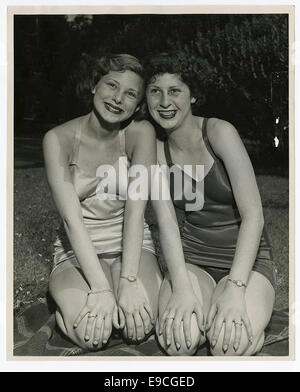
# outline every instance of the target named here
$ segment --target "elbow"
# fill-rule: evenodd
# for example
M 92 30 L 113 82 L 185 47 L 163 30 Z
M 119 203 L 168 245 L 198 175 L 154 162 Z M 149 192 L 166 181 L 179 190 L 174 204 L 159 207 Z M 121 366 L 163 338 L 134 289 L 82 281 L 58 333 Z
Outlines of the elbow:
M 258 208 L 260 209 L 257 209 L 249 211 L 245 214 L 241 214 L 242 221 L 244 222 L 248 222 L 254 224 L 259 230 L 263 230 L 264 224 L 264 216 L 262 208 Z
M 78 215 L 75 214 L 74 216 L 70 217 L 68 216 L 67 218 L 66 216 L 62 218 L 63 220 L 63 224 L 66 231 L 66 232 L 70 233 L 73 229 L 79 228 L 77 227 L 82 224 L 82 217 Z

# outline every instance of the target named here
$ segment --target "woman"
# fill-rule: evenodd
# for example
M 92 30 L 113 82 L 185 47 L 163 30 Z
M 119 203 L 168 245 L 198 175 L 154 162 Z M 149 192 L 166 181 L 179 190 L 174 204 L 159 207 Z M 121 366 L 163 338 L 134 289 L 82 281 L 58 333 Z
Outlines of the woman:
M 127 341 L 141 342 L 152 330 L 157 314 L 158 294 L 161 278 L 149 229 L 143 219 L 147 200 L 133 200 L 127 190 L 133 180 L 128 178 L 128 167 L 139 164 L 149 168 L 156 160 L 155 131 L 147 121 L 134 122 L 133 117 L 138 111 L 144 92 L 144 84 L 141 63 L 132 56 L 123 54 L 102 57 L 97 63 L 93 72 L 93 110 L 89 114 L 72 120 L 51 130 L 46 134 L 43 142 L 46 172 L 53 198 L 63 222 L 66 236 L 61 233 L 55 244 L 54 267 L 50 277 L 50 291 L 57 305 L 56 319 L 60 328 L 74 343 L 87 350 L 99 350 L 108 342 L 113 326 L 123 329 L 123 335 Z
M 162 283 L 159 301 L 159 321 L 157 328 L 160 343 L 169 355 L 192 355 L 203 341 L 208 338 L 212 355 L 253 355 L 261 349 L 264 341 L 264 331 L 271 317 L 275 296 L 274 287 L 275 283 L 274 270 L 270 248 L 263 232 L 264 222 L 261 201 L 252 166 L 243 144 L 235 128 L 228 122 L 214 118 L 207 119 L 193 115 L 191 106 L 197 101 L 198 93 L 195 78 L 185 58 L 177 54 L 163 54 L 149 59 L 146 83 L 146 95 L 149 112 L 158 129 L 163 129 L 167 136 L 165 141 L 158 141 L 157 154 L 159 163 L 173 169 L 176 164 L 175 176 L 161 175 L 170 185 L 170 191 L 174 204 L 178 209 L 186 211 L 182 235 L 183 256 L 180 261 L 171 258 L 167 261 L 169 274 Z M 155 202 L 160 230 L 176 232 L 177 223 L 174 211 L 168 200 Z M 186 191 L 190 186 L 201 201 L 195 209 Z M 175 184 L 178 168 L 184 179 L 184 183 Z M 190 165 L 191 171 L 184 170 L 184 165 Z M 176 245 L 170 244 L 169 249 Z

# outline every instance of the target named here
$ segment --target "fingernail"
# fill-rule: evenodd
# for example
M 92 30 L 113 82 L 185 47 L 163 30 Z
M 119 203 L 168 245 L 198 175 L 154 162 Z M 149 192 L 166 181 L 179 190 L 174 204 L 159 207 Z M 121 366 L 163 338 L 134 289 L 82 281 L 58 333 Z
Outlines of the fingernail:
M 214 339 L 213 341 L 212 339 L 211 346 L 213 349 L 215 345 L 216 345 L 217 341 Z
M 85 338 L 86 342 L 87 341 L 90 339 L 88 335 L 86 335 Z
M 104 346 L 107 342 L 107 340 L 104 340 L 103 342 Z
M 223 347 L 223 351 L 225 354 L 228 350 L 228 345 L 224 345 Z
M 93 345 L 97 346 L 98 345 L 98 341 L 94 341 L 93 344 Z
M 176 347 L 178 351 L 181 347 L 180 343 L 176 342 Z
M 76 325 L 75 323 L 73 326 L 74 329 L 78 327 L 77 323 Z
M 141 337 L 137 337 L 137 339 L 139 342 L 142 338 Z
M 251 346 L 253 343 L 253 337 L 250 337 L 249 340 Z
M 170 346 L 171 343 L 169 339 L 167 339 L 167 346 Z
M 235 351 L 237 351 L 239 347 L 238 344 L 234 344 L 233 348 L 234 348 Z
M 187 344 L 188 349 L 190 349 L 191 345 L 191 343 L 188 339 Z

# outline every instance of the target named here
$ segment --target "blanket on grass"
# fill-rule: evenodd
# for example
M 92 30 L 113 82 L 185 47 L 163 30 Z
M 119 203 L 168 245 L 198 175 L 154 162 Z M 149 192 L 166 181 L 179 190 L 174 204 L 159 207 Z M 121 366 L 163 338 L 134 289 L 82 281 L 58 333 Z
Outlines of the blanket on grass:
M 108 344 L 105 349 L 95 352 L 86 352 L 82 349 L 76 346 L 62 334 L 56 326 L 55 315 L 45 298 L 41 298 L 20 311 L 17 311 L 14 316 L 14 356 L 59 356 L 117 356 L 165 356 L 165 354 L 159 347 L 153 335 L 145 342 L 138 345 L 129 345 L 124 343 L 118 334 L 113 334 L 110 339 Z M 269 325 L 266 331 L 266 337 L 264 345 L 261 352 L 256 355 L 261 356 L 289 356 L 288 315 L 288 309 L 280 311 L 274 311 Z M 204 344 L 197 351 L 196 356 L 210 356 L 208 346 Z

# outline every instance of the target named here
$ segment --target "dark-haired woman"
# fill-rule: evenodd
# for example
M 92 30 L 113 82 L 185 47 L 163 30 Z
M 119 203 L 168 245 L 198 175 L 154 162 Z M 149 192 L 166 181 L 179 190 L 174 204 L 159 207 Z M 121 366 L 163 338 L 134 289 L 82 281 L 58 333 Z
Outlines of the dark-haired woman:
M 161 278 L 149 229 L 144 220 L 144 213 L 147 200 L 133 199 L 127 191 L 133 180 L 127 176 L 132 165 L 141 165 L 149 169 L 156 159 L 155 131 L 146 121 L 137 122 L 132 119 L 137 112 L 144 93 L 144 86 L 141 63 L 131 55 L 114 55 L 101 58 L 94 69 L 95 82 L 94 86 L 93 111 L 87 115 L 72 120 L 49 131 L 45 136 L 43 144 L 47 177 L 54 200 L 63 222 L 63 228 L 55 244 L 54 267 L 50 277 L 50 291 L 57 305 L 57 322 L 60 328 L 74 343 L 87 350 L 99 350 L 109 341 L 113 326 L 121 328 L 127 341 L 141 342 L 152 331 L 157 313 L 158 294 Z
M 208 339 L 212 355 L 253 355 L 261 349 L 264 341 L 264 331 L 271 317 L 275 294 L 274 287 L 275 283 L 274 270 L 269 244 L 263 232 L 264 222 L 261 200 L 250 160 L 237 131 L 229 122 L 214 118 L 205 118 L 193 115 L 192 108 L 199 94 L 188 60 L 179 54 L 163 54 L 151 58 L 148 63 L 146 93 L 149 112 L 157 127 L 164 130 L 167 137 L 165 141 L 158 141 L 157 155 L 160 165 L 175 169 L 175 175 L 167 176 L 163 170 L 161 177 L 168 183 L 174 205 L 179 209 L 186 211 L 182 235 L 182 249 L 174 242 L 169 244 L 169 253 L 176 247 L 178 256 L 167 260 L 169 274 L 162 283 L 159 301 L 159 319 L 157 330 L 160 344 L 169 355 L 193 355 L 201 343 Z M 171 231 L 177 239 L 178 228 L 174 209 L 169 200 L 160 200 L 156 205 L 159 227 L 163 237 Z M 196 207 L 191 201 L 188 189 L 192 189 L 194 197 L 201 201 Z M 183 183 L 174 179 L 180 172 L 184 177 Z M 180 263 L 177 258 L 181 254 Z

